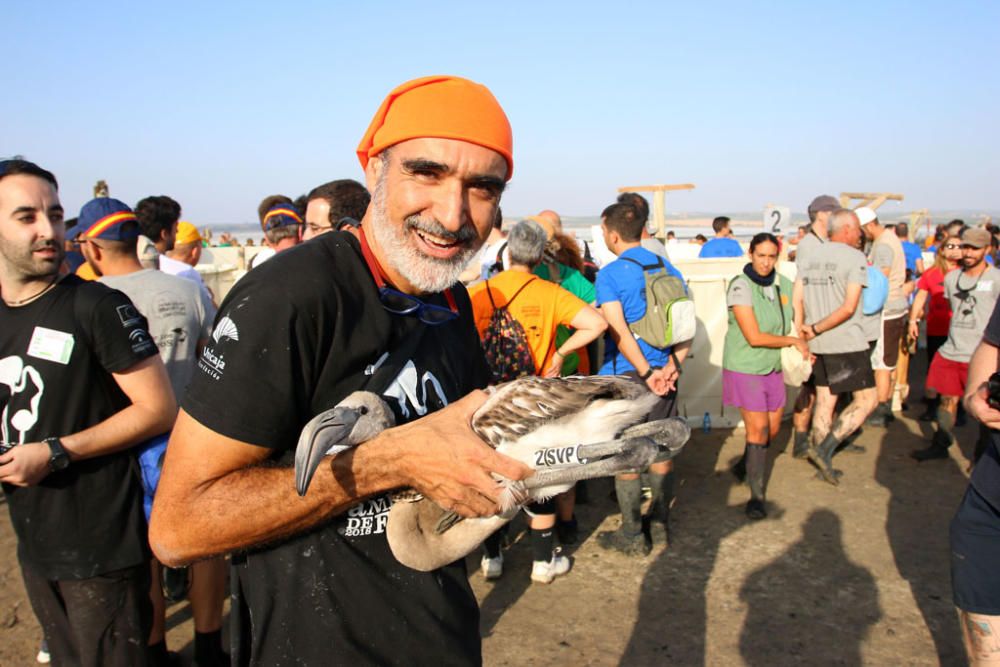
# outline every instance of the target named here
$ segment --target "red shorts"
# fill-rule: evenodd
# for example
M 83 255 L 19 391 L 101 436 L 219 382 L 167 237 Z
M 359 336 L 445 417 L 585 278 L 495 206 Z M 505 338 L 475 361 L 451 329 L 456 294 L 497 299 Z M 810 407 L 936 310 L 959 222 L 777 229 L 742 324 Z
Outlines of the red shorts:
M 967 382 L 969 363 L 955 361 L 945 358 L 937 351 L 932 361 L 928 372 L 926 384 L 928 388 L 934 389 L 944 396 L 953 396 L 960 397 L 964 395 Z

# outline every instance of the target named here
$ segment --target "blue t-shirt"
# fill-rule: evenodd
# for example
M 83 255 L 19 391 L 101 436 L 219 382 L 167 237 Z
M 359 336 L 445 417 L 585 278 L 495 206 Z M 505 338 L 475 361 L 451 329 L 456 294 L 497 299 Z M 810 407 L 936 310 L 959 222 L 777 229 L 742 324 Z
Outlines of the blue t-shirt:
M 917 276 L 917 269 L 916 262 L 922 258 L 922 252 L 919 245 L 915 243 L 903 240 L 901 244 L 905 255 L 906 268 L 912 272 L 913 276 Z
M 728 257 L 741 257 L 745 254 L 739 243 L 734 239 L 727 237 L 717 237 L 709 240 L 703 245 L 699 253 L 699 258 Z
M 644 272 L 640 267 L 621 258 L 629 258 L 646 266 L 656 265 L 661 259 L 667 272 L 684 281 L 682 274 L 668 261 L 640 246 L 625 250 L 618 259 L 603 267 L 597 275 L 596 286 L 596 306 L 616 301 L 621 303 L 626 322 L 631 323 L 643 318 L 646 311 L 645 284 Z M 605 375 L 619 374 L 636 369 L 618 349 L 609 334 L 606 338 L 604 361 L 598 374 Z M 665 366 L 669 357 L 670 348 L 661 350 L 650 345 L 641 339 L 636 340 L 647 361 L 652 366 Z

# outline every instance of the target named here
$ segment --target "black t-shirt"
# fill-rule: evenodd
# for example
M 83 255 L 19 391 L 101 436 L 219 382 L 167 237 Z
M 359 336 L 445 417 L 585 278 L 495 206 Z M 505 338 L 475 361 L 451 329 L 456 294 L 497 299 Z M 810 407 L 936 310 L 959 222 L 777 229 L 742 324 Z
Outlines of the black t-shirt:
M 991 429 L 989 436 L 989 443 L 985 451 L 975 466 L 969 482 L 996 510 L 1000 512 L 1000 432 Z M 983 336 L 983 341 L 1000 348 L 1000 301 L 993 312 Z
M 48 294 L 25 306 L 11 308 L 0 302 L 0 403 L 3 441 L 25 443 L 72 434 L 95 425 L 131 404 L 112 376 L 158 353 L 145 321 L 125 295 L 102 284 L 86 282 L 71 274 L 60 281 Z M 20 487 L 4 484 L 13 525 L 19 540 L 18 557 L 48 579 L 82 579 L 141 563 L 148 555 L 146 529 L 141 504 L 142 492 L 133 455 L 125 451 L 74 462 L 64 471 L 50 473 L 36 486 Z
M 274 450 L 271 459 L 290 466 L 300 430 L 312 416 L 333 406 L 365 383 L 364 369 L 424 327 L 416 318 L 391 314 L 383 308 L 354 236 L 334 231 L 279 254 L 240 279 L 221 306 L 213 332 L 182 405 L 200 423 L 226 436 Z M 401 566 L 391 554 L 384 532 L 390 501 L 385 494 L 362 503 L 307 533 L 234 557 L 234 617 L 239 638 L 233 657 L 234 664 L 467 664 L 480 662 L 479 615 L 463 560 L 427 574 Z M 461 314 L 455 321 L 426 329 L 414 354 L 383 393 L 401 421 L 408 421 L 438 409 L 488 382 L 488 373 L 464 287 L 452 289 Z M 440 294 L 431 301 L 446 306 Z

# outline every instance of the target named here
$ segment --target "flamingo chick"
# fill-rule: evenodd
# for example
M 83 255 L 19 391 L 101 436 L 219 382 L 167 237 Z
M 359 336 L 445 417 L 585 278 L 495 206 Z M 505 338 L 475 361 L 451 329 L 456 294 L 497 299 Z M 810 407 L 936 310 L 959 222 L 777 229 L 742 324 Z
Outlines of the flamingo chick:
M 576 481 L 642 469 L 663 452 L 673 457 L 684 447 L 691 430 L 680 418 L 641 423 L 659 398 L 628 378 L 617 376 L 570 377 L 546 379 L 529 376 L 488 389 L 490 396 L 472 417 L 472 428 L 487 444 L 537 470 L 534 475 L 519 483 L 499 478 L 504 487 L 500 514 L 493 517 L 464 520 L 411 490 L 394 493 L 386 530 L 391 550 L 398 561 L 416 570 L 430 571 L 465 556 L 515 515 L 521 504 L 548 499 L 571 488 Z M 363 443 L 395 423 L 391 411 L 381 398 L 369 392 L 355 392 L 336 406 L 314 417 L 302 430 L 296 450 L 296 486 L 302 496 L 323 457 Z

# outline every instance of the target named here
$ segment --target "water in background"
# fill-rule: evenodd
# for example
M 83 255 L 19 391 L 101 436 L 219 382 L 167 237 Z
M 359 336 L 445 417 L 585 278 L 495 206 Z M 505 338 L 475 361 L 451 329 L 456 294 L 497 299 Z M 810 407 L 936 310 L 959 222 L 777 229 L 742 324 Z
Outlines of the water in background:
M 714 234 L 710 223 L 714 213 L 667 213 L 667 230 L 673 230 L 678 239 L 690 239 L 701 233 L 709 238 Z M 228 233 L 236 238 L 244 246 L 248 239 L 253 239 L 254 245 L 259 245 L 264 236 L 258 225 L 250 223 L 234 224 L 217 223 L 199 226 L 211 228 L 215 244 L 222 233 Z M 732 228 L 735 236 L 740 239 L 748 239 L 763 229 L 762 213 L 743 212 L 725 214 L 732 218 Z M 599 216 L 563 216 L 563 226 L 578 238 L 590 241 L 592 227 L 600 224 Z M 934 211 L 931 216 L 931 225 L 945 223 L 954 218 L 961 218 L 970 224 L 978 224 L 987 213 L 967 211 Z M 900 207 L 887 205 L 879 210 L 883 220 L 886 224 L 908 220 L 907 211 Z M 793 229 L 808 222 L 807 214 L 793 212 L 791 225 Z M 926 223 L 914 231 L 917 238 L 923 238 L 927 231 Z M 504 222 L 505 228 L 521 219 L 517 217 L 507 217 Z M 994 212 L 994 221 L 999 217 Z M 790 228 L 786 233 L 792 233 Z

